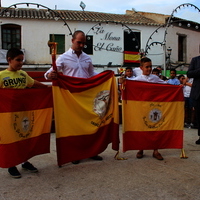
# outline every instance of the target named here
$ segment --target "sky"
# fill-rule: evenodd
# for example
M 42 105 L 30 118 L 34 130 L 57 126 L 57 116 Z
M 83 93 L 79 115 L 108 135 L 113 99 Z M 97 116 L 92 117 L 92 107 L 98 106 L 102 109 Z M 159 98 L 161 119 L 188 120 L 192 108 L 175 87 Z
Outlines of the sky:
M 133 9 L 137 11 L 157 13 L 163 14 L 170 15 L 174 13 L 174 16 L 179 17 L 183 19 L 194 21 L 200 23 L 200 0 L 185 0 L 187 1 L 181 0 L 82 0 L 86 6 L 84 11 L 91 11 L 109 13 L 121 14 L 125 14 L 127 10 L 131 10 Z M 42 5 L 51 9 L 66 10 L 76 10 L 81 11 L 82 9 L 80 5 L 81 0 L 55 0 L 57 1 L 49 0 L 35 0 L 31 1 L 27 0 L 27 1 L 21 0 L 23 1 L 17 0 L 19 1 L 13 0 L 1 0 L 1 7 L 8 7 L 14 4 L 21 3 L 37 3 Z M 187 3 L 194 5 L 194 6 L 185 7 L 181 6 L 177 13 L 172 12 L 179 6 Z M 195 5 L 198 9 L 194 9 Z

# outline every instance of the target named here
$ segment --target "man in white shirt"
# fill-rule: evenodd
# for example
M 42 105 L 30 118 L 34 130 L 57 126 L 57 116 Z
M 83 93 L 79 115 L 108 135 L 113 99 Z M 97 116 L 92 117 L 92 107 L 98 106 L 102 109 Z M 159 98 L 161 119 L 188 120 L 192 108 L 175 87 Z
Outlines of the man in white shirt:
M 85 53 L 82 51 L 86 42 L 86 37 L 84 32 L 79 30 L 76 30 L 72 36 L 72 45 L 70 49 L 66 52 L 59 56 L 57 60 L 56 61 L 57 71 L 62 71 L 63 74 L 69 76 L 77 77 L 82 78 L 89 78 L 97 74 L 94 70 L 94 67 L 93 67 L 91 58 Z M 44 75 L 46 79 L 50 79 L 49 80 L 57 78 L 57 72 L 51 68 L 44 74 Z M 95 160 L 102 160 L 102 157 L 101 157 L 97 155 L 93 157 L 90 157 Z M 71 162 L 74 164 L 78 164 L 80 162 L 79 160 Z
M 61 55 L 60 55 L 56 61 L 57 71 L 62 71 L 63 74 L 69 76 L 77 77 L 82 78 L 89 78 L 97 74 L 94 70 L 94 67 L 93 67 L 91 58 L 85 53 L 82 51 L 84 47 L 86 41 L 86 37 L 83 31 L 75 31 L 73 35 L 72 36 L 72 45 L 70 49 Z M 57 77 L 57 73 L 52 69 L 54 68 L 50 68 L 44 75 L 46 79 L 53 79 Z

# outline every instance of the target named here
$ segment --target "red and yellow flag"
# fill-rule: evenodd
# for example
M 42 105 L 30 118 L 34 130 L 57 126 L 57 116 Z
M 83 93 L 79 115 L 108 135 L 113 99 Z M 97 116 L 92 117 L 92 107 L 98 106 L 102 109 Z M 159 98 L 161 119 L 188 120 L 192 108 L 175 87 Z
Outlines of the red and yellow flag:
M 182 86 L 177 86 L 166 84 L 162 84 L 150 83 L 135 81 L 128 81 L 127 79 L 123 96 L 122 106 L 123 112 L 123 151 L 132 150 L 142 150 L 174 148 L 182 149 L 183 145 L 184 102 L 183 91 Z
M 128 51 L 124 51 L 124 62 L 127 63 L 140 63 L 140 53 L 138 52 Z
M 43 89 L 0 89 L 0 152 L 0 167 L 5 168 L 12 167 L 26 161 L 32 157 L 36 155 L 42 154 L 50 152 L 50 133 L 52 118 L 52 109 L 53 105 L 52 96 L 52 88 L 45 88 Z
M 107 147 L 109 143 L 112 143 L 112 147 L 115 151 L 119 149 L 119 127 L 118 104 L 118 95 L 117 91 L 116 80 L 112 71 L 108 70 L 101 73 L 89 79 L 69 77 L 70 76 L 59 75 L 57 80 L 53 82 L 53 90 L 54 108 L 56 131 L 57 155 L 58 165 L 60 166 L 68 162 L 88 158 L 96 155 L 104 151 Z

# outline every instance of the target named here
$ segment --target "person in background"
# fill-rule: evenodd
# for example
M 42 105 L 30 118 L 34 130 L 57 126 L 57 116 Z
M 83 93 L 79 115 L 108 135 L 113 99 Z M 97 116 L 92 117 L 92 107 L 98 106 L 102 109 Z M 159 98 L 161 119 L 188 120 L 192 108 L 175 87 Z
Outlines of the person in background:
M 160 71 L 156 68 L 155 67 L 152 71 L 152 74 L 157 75 L 160 79 L 159 75 Z
M 20 49 L 14 48 L 12 48 L 8 50 L 6 57 L 8 64 L 9 65 L 7 69 L 0 71 L 0 88 L 2 88 L 23 89 L 27 87 L 31 87 L 42 88 L 48 87 L 49 86 L 43 84 L 38 81 L 31 78 L 25 71 L 21 70 L 23 63 L 24 58 L 24 54 Z M 21 178 L 21 175 L 16 166 L 13 166 L 7 169 L 10 175 L 14 178 Z M 38 172 L 38 169 L 31 164 L 31 163 L 27 161 L 23 163 L 22 164 L 22 168 L 31 172 Z
M 140 67 L 135 67 L 133 70 L 133 76 L 137 77 L 138 76 L 142 74 L 142 71 Z
M 155 67 L 159 70 L 159 75 L 160 79 L 165 80 L 163 81 L 167 81 L 167 77 L 163 75 L 162 74 L 162 70 L 161 66 L 159 66 Z
M 72 45 L 70 49 L 64 53 L 59 56 L 56 61 L 57 71 L 62 71 L 63 74 L 69 76 L 83 78 L 89 78 L 97 74 L 94 70 L 94 69 L 91 58 L 85 53 L 83 51 L 84 46 L 86 42 L 86 37 L 84 32 L 80 30 L 78 30 L 73 33 L 71 43 L 72 41 Z M 44 75 L 45 78 L 50 80 L 58 78 L 57 77 L 57 72 L 51 67 Z M 97 155 L 92 157 L 91 158 L 91 159 L 96 160 L 100 160 L 104 159 L 101 156 Z M 80 160 L 76 160 L 71 163 L 75 164 L 79 164 Z
M 189 79 L 185 77 L 185 76 L 181 74 L 181 75 L 178 76 L 178 78 L 180 82 L 183 87 L 183 91 L 185 103 L 184 107 L 185 111 L 184 126 L 184 127 L 189 128 L 195 127 L 194 126 L 194 115 L 195 117 L 194 108 L 192 102 L 192 98 L 191 100 L 190 95 L 193 79 L 194 78 Z
M 190 96 L 192 99 L 195 111 L 197 122 L 198 130 L 198 134 L 199 138 L 196 142 L 196 144 L 200 145 L 200 56 L 195 56 L 197 57 L 193 57 L 190 63 L 190 65 L 187 72 L 187 77 L 189 78 L 193 78 L 193 81 Z
M 176 78 L 176 69 L 171 69 L 170 72 L 170 79 L 166 82 L 173 85 L 180 85 L 180 81 Z

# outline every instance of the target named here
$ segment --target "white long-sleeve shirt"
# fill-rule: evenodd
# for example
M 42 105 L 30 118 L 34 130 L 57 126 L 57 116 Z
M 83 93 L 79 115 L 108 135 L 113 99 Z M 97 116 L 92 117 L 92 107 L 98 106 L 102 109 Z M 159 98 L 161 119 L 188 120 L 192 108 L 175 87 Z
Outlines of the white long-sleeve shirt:
M 94 68 L 92 64 L 92 60 L 91 59 L 86 53 L 82 52 L 79 57 L 76 54 L 73 49 L 70 48 L 70 49 L 58 57 L 56 61 L 57 71 L 62 71 L 63 74 L 69 76 L 77 77 L 82 78 L 89 78 L 97 74 L 94 70 Z M 53 70 L 52 66 L 44 75 L 47 80 L 47 74 L 51 72 Z
M 140 75 L 134 78 L 134 81 L 137 81 L 150 82 L 164 84 L 168 84 L 163 80 L 161 79 L 157 76 L 153 74 L 149 74 L 151 75 Z

